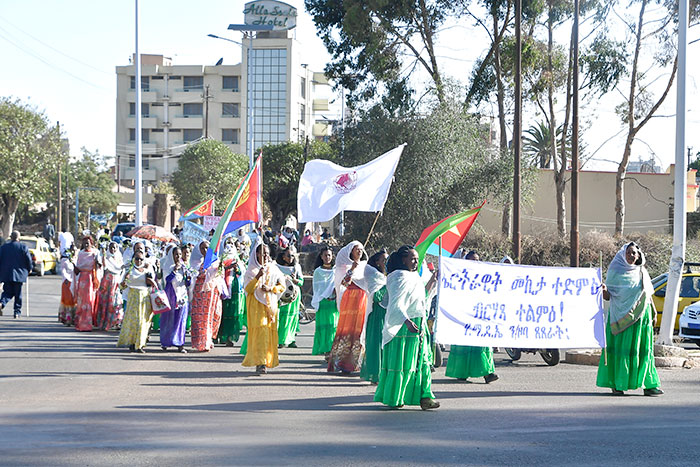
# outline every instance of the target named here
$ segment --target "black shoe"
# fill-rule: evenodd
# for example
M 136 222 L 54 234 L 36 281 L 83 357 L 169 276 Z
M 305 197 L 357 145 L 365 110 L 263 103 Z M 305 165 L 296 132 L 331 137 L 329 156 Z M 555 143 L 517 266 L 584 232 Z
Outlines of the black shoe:
M 644 396 L 658 396 L 664 394 L 664 391 L 657 387 L 658 388 L 654 388 L 644 389 Z
M 136 349 L 136 352 L 141 354 L 145 354 L 146 353 L 145 349 L 141 347 L 141 348 Z
M 14 319 L 18 319 L 20 317 L 20 313 L 16 312 L 14 314 Z
M 129 351 L 132 352 L 133 352 L 137 349 L 135 349 L 135 345 L 130 345 L 129 347 Z
M 179 346 L 178 349 L 180 353 L 184 353 L 185 354 L 189 352 L 183 347 L 185 346 Z
M 433 399 L 428 398 L 424 398 L 420 400 L 420 405 L 421 409 L 425 411 L 426 410 L 436 409 L 440 407 L 440 403 Z
M 0 316 L 3 316 L 3 311 L 5 306 L 4 304 L 0 304 Z
M 291 348 L 297 348 L 297 346 L 296 342 L 293 342 L 291 343 L 286 347 Z
M 615 395 L 620 396 L 624 395 L 624 392 L 620 390 L 618 390 L 614 388 L 612 388 L 612 394 Z
M 230 339 L 226 341 L 226 347 L 233 347 L 234 345 L 233 341 L 231 341 Z
M 485 383 L 488 384 L 495 381 L 499 379 L 499 377 L 494 373 L 492 373 L 485 376 L 484 377 Z

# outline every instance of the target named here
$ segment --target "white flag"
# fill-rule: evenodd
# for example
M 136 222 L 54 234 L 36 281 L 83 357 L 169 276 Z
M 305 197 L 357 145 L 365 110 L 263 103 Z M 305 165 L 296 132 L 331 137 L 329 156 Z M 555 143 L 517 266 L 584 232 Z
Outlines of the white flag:
M 298 214 L 300 223 L 328 221 L 342 211 L 378 212 L 382 210 L 386 201 L 395 171 L 405 144 L 391 150 L 379 157 L 361 166 L 346 168 L 325 160 L 313 160 L 306 163 L 299 183 L 298 196 Z

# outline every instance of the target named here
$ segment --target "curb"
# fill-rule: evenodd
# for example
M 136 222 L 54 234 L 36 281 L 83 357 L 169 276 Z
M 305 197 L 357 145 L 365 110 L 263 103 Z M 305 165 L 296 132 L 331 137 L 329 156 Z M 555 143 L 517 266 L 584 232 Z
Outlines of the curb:
M 696 352 L 693 352 L 686 357 L 678 356 L 656 356 L 654 360 L 656 368 L 682 368 L 689 369 L 700 365 L 700 355 L 696 355 Z M 569 350 L 565 352 L 564 362 L 570 364 L 596 366 L 600 363 L 601 349 L 586 349 L 584 350 Z

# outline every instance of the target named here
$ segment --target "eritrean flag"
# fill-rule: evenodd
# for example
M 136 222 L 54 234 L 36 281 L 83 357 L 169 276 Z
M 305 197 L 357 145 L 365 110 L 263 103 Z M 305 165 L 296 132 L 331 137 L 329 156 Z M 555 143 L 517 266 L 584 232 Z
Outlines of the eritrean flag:
M 190 220 L 198 217 L 209 216 L 214 215 L 214 197 L 209 200 L 199 204 L 191 208 L 182 214 L 179 221 Z
M 421 265 L 426 254 L 432 254 L 437 256 L 439 253 L 439 239 L 442 235 L 442 255 L 451 257 L 458 249 L 473 224 L 486 201 L 484 201 L 480 206 L 448 217 L 426 228 L 422 233 L 415 247 L 419 255 L 419 263 Z
M 261 221 L 262 213 L 260 168 L 263 155 L 259 155 L 253 167 L 248 172 L 237 188 L 219 222 L 212 238 L 203 263 L 205 269 L 218 259 L 220 250 L 223 245 L 223 239 L 227 234 L 235 231 L 248 224 Z

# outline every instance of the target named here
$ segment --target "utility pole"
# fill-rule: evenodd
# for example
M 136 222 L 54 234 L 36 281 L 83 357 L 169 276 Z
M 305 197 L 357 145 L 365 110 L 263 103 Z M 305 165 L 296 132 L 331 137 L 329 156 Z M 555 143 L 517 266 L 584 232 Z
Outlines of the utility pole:
M 62 157 L 59 161 L 57 174 L 58 178 L 57 190 L 58 194 L 57 212 L 56 221 L 56 229 L 55 231 L 56 237 L 54 240 L 58 245 L 58 235 L 62 228 L 62 186 L 61 173 Z M 56 129 L 58 133 L 59 141 L 60 143 L 60 122 L 57 121 Z M 61 153 L 63 148 L 61 146 Z
M 578 66 L 579 60 L 579 0 L 574 0 L 573 63 L 573 97 L 572 122 L 573 126 L 572 139 L 572 158 L 571 213 L 570 254 L 570 267 L 579 267 L 579 166 L 579 70 Z M 562 137 L 566 139 L 566 128 Z
M 520 204 L 521 176 L 520 170 L 521 150 L 522 122 L 522 76 L 521 65 L 522 45 L 521 28 L 522 6 L 522 0 L 515 0 L 515 33 L 516 37 L 515 62 L 515 107 L 513 136 L 514 158 L 513 217 L 513 252 L 516 264 L 520 264 L 521 258 Z
M 209 101 L 211 97 L 209 93 L 209 85 L 205 85 L 205 93 L 204 97 L 205 103 L 205 119 L 204 123 L 205 129 L 204 134 L 205 138 L 208 138 L 208 127 L 209 105 Z

